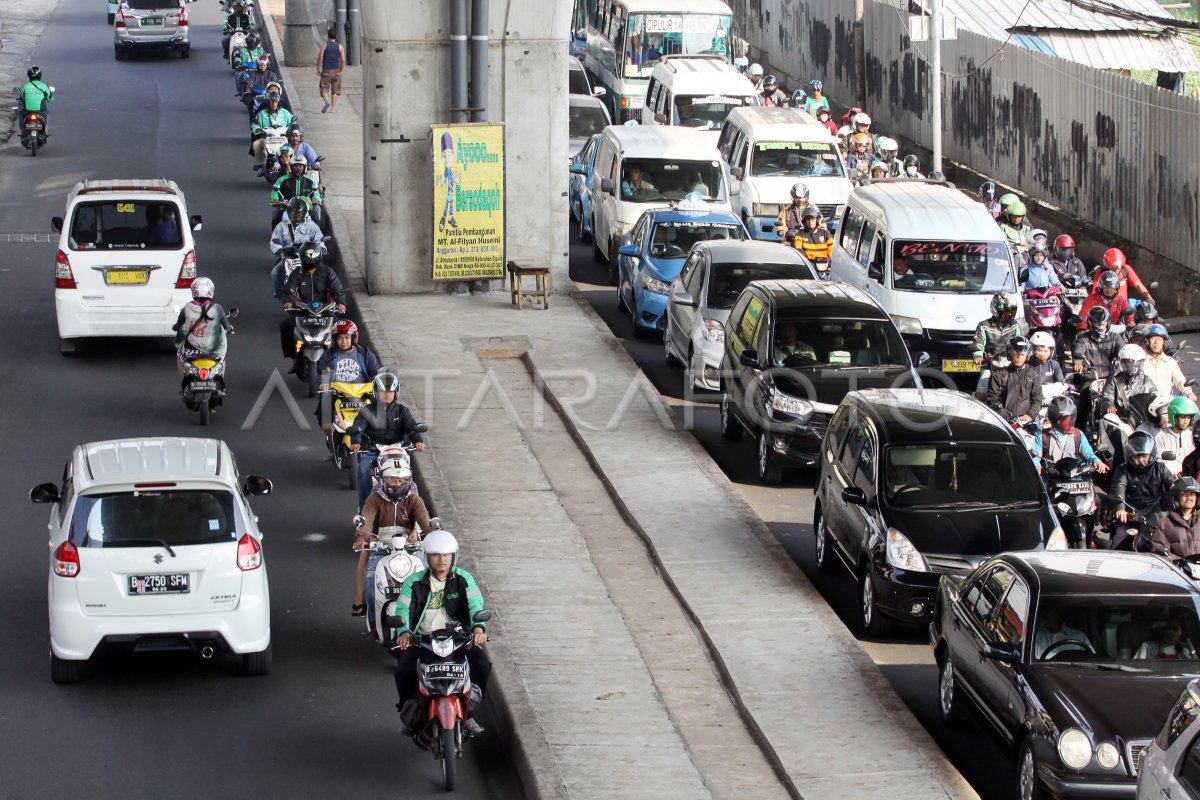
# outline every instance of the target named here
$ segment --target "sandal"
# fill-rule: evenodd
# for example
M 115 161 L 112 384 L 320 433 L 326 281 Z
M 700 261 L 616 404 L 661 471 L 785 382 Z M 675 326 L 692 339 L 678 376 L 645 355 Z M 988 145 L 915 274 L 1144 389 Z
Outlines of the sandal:
M 361 617 L 365 616 L 366 610 L 366 604 L 354 604 L 352 607 L 352 611 L 351 615 L 354 617 Z

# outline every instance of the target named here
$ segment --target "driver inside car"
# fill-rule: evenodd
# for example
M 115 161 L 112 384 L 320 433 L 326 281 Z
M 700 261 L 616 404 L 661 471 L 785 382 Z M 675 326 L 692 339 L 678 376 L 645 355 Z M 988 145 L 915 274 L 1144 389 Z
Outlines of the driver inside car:
M 799 341 L 797 327 L 794 322 L 781 322 L 777 329 L 774 350 L 774 362 L 776 367 L 782 367 L 786 361 L 794 357 L 800 357 L 808 359 L 808 363 L 816 363 L 817 358 L 815 349 L 809 344 Z
M 1054 653 L 1062 652 L 1071 649 L 1085 649 L 1089 652 L 1094 652 L 1094 648 L 1086 635 L 1081 631 L 1071 627 L 1064 622 L 1061 608 L 1051 607 L 1046 610 L 1034 638 L 1034 657 L 1040 660 L 1045 658 L 1047 650 L 1058 643 L 1068 641 L 1079 642 L 1080 646 L 1076 648 L 1060 647 L 1055 649 Z
M 641 166 L 634 164 L 629 167 L 628 180 L 622 183 L 621 191 L 624 198 L 631 198 L 643 192 L 658 192 L 657 188 L 645 178 L 644 172 Z

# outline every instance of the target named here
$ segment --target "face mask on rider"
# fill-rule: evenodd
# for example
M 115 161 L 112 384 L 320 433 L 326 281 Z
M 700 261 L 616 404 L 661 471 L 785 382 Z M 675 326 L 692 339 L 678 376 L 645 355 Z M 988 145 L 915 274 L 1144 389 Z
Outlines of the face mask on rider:
M 409 481 L 395 480 L 389 480 L 384 487 L 385 492 L 390 499 L 398 501 L 404 499 L 409 493 L 411 489 L 411 485 Z

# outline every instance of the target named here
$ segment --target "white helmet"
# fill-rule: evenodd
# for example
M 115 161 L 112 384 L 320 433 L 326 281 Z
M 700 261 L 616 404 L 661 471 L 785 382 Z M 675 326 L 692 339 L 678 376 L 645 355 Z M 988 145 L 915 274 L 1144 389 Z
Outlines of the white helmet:
M 893 155 L 898 152 L 899 146 L 895 140 L 890 138 L 885 137 L 880 140 L 878 146 L 880 151 L 885 151 L 893 153 Z
M 422 549 L 427 555 L 436 554 L 449 554 L 456 555 L 459 550 L 459 545 L 453 534 L 445 530 L 434 530 L 427 535 L 422 542 Z
M 865 112 L 859 112 L 853 117 L 852 121 L 855 126 L 860 125 L 869 126 L 873 123 L 871 119 Z
M 215 292 L 215 286 L 212 280 L 206 277 L 199 277 L 193 280 L 191 287 L 191 292 L 193 299 L 212 299 Z
M 1121 372 L 1129 375 L 1133 375 L 1141 371 L 1146 357 L 1145 352 L 1142 347 L 1135 344 L 1126 344 L 1119 349 L 1118 357 L 1118 361 Z
M 381 445 L 379 448 L 376 465 L 376 471 L 383 465 L 393 461 L 401 461 L 407 464 L 410 462 L 411 458 L 407 450 L 401 445 Z
M 297 153 L 292 156 L 291 161 L 291 166 L 301 165 L 307 167 L 308 163 L 306 157 L 301 154 Z
M 749 74 L 753 77 L 761 77 L 763 74 L 763 67 L 758 63 L 752 63 L 749 68 Z
M 393 458 L 386 461 L 380 461 L 379 472 L 380 479 L 385 481 L 389 479 L 399 478 L 405 480 L 412 480 L 412 474 L 408 459 Z
M 1030 342 L 1035 348 L 1040 347 L 1044 347 L 1052 349 L 1055 347 L 1055 341 L 1053 336 L 1047 331 L 1041 330 L 1034 333 L 1030 338 Z

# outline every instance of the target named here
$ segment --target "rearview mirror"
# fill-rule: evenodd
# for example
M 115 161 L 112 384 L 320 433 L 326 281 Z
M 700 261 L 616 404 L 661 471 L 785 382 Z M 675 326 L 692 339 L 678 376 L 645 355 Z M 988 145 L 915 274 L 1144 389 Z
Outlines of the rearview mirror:
M 574 163 L 569 165 L 569 172 L 572 174 L 582 175 L 586 175 L 586 165 L 578 163 Z
M 54 503 L 58 502 L 60 497 L 58 487 L 52 483 L 44 483 L 36 486 L 31 490 L 29 495 L 32 502 L 37 503 Z
M 492 617 L 492 613 L 489 609 L 484 609 L 473 614 L 473 622 L 483 623 L 488 622 Z
M 51 220 L 51 226 L 53 230 L 57 232 L 61 232 L 63 225 L 63 221 L 64 221 L 62 217 L 54 216 Z
M 229 319 L 233 319 L 237 317 L 240 312 L 238 307 L 232 307 L 227 311 L 227 316 Z
M 606 88 L 601 86 L 596 86 L 598 87 L 593 87 L 592 94 L 596 97 L 602 97 L 606 95 Z
M 684 289 L 680 286 L 676 286 L 672 291 L 671 296 L 671 301 L 676 304 L 695 308 L 698 304 L 689 292 Z
M 1163 461 L 1175 461 L 1177 458 L 1177 453 L 1173 451 L 1165 451 L 1159 455 L 1159 459 Z
M 922 351 L 917 354 L 917 367 L 924 367 L 931 361 L 931 357 L 929 353 Z
M 883 278 L 883 267 L 879 264 L 871 264 L 868 268 L 867 272 L 868 278 L 877 281 L 882 282 Z
M 842 498 L 844 502 L 865 507 L 867 501 L 865 491 L 859 487 L 845 487 L 842 492 Z
M 190 219 L 191 227 L 194 232 L 199 232 L 202 227 L 202 217 L 199 215 L 193 215 Z
M 738 180 L 742 179 L 744 175 L 744 169 L 739 166 L 737 167 L 732 167 L 730 170 L 730 175 L 734 178 Z
M 270 494 L 273 488 L 272 482 L 265 478 L 258 476 L 248 476 L 245 480 L 243 486 L 245 493 L 252 495 L 265 495 Z
M 983 657 L 996 661 L 1016 665 L 1020 660 L 1020 650 L 1019 646 L 1009 643 L 995 642 L 984 644 L 983 653 Z
M 614 194 L 615 191 L 613 181 L 609 178 L 601 178 L 600 185 L 600 189 L 602 193 L 610 194 Z
M 660 113 L 656 113 L 653 118 L 655 122 L 661 125 L 665 125 L 669 123 L 665 114 Z
M 1159 282 L 1157 281 L 1153 281 L 1149 286 L 1150 289 L 1155 290 L 1159 288 Z

